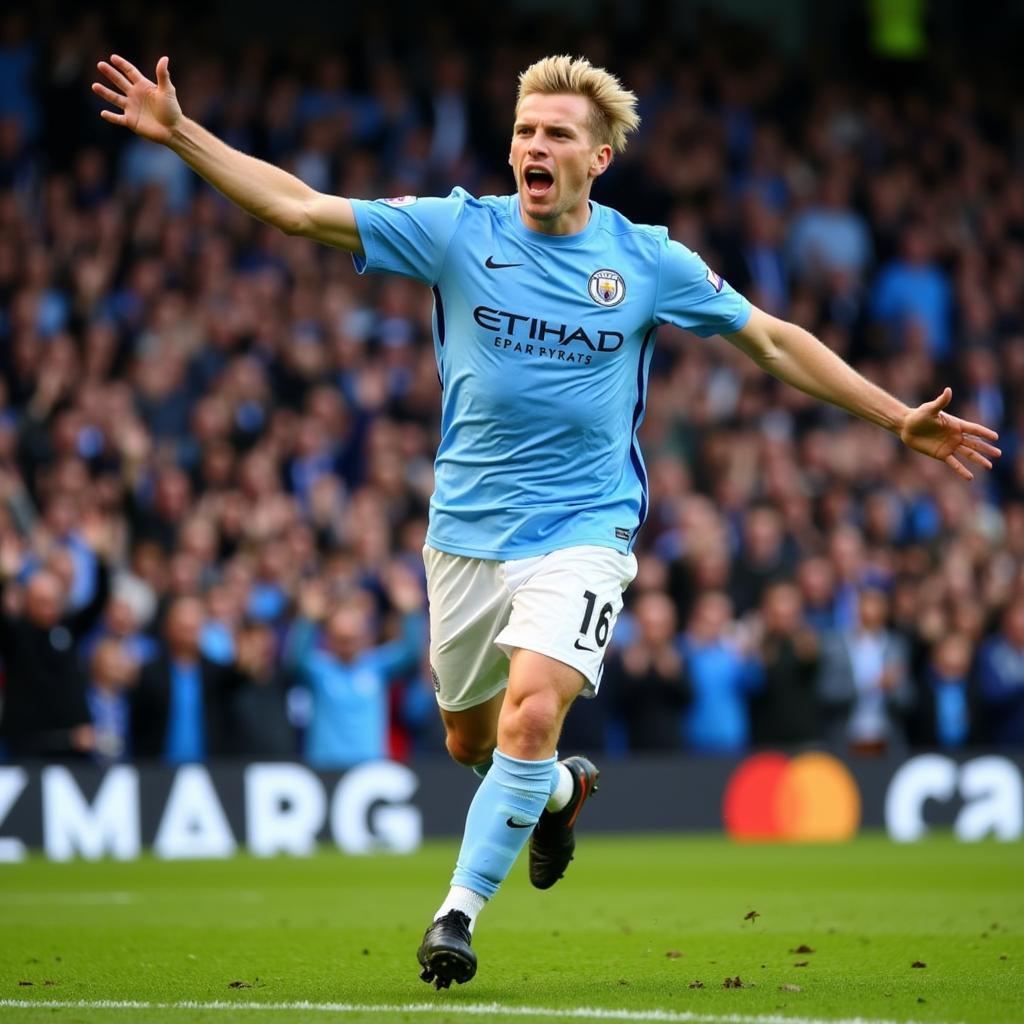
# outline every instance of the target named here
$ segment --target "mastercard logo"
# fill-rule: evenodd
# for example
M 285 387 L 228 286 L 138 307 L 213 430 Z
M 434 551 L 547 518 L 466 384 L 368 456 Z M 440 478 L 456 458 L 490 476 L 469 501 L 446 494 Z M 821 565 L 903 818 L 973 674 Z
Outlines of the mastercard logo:
M 856 833 L 861 819 L 861 797 L 852 774 L 842 762 L 827 753 L 813 752 L 791 757 L 769 751 L 744 760 L 729 779 L 723 801 L 724 824 L 729 835 L 740 841 L 835 842 L 851 839 Z

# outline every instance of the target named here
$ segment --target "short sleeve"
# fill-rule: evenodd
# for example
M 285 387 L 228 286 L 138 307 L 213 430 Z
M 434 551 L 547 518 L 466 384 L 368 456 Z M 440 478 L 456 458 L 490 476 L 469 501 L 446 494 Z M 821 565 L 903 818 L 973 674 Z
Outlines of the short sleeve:
M 751 313 L 751 304 L 716 273 L 695 253 L 666 236 L 663 243 L 654 316 L 655 322 L 671 324 L 693 332 L 702 337 L 735 332 L 745 325 Z
M 393 199 L 351 200 L 365 256 L 353 255 L 353 261 L 358 272 L 373 271 L 394 273 L 433 285 L 438 280 L 448 247 L 464 210 L 464 196 L 457 190 L 446 198 L 420 198 L 409 196 Z

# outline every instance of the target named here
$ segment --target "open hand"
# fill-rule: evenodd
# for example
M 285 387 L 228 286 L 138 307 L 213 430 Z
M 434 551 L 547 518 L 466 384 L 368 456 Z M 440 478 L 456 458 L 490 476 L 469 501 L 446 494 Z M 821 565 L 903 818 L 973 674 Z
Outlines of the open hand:
M 91 87 L 94 93 L 121 110 L 120 114 L 109 110 L 102 110 L 100 116 L 111 123 L 124 126 L 141 136 L 157 143 L 168 144 L 171 140 L 173 129 L 183 115 L 169 73 L 169 57 L 162 56 L 156 66 L 156 83 L 148 79 L 130 62 L 115 54 L 111 56 L 109 63 L 102 61 L 97 64 L 98 70 L 117 88 L 113 89 L 96 81 Z
M 914 409 L 909 413 L 900 432 L 900 439 L 909 447 L 944 462 L 959 475 L 967 480 L 973 479 L 973 474 L 964 463 L 970 462 L 988 469 L 992 468 L 991 458 L 998 457 L 1002 452 L 988 441 L 998 440 L 998 434 L 985 426 L 960 419 L 943 411 L 953 396 L 948 386 L 937 398 Z

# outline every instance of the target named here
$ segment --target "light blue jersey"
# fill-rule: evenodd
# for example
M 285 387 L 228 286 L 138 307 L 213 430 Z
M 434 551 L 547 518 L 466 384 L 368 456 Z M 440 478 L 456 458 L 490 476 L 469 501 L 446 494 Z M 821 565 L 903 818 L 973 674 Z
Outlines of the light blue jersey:
M 342 768 L 388 756 L 389 688 L 395 676 L 416 669 L 425 638 L 425 619 L 416 613 L 403 616 L 401 634 L 395 641 L 361 652 L 352 662 L 343 662 L 326 650 L 315 648 L 318 627 L 307 619 L 298 619 L 289 638 L 288 663 L 312 695 L 312 715 L 304 737 L 303 752 L 306 761 L 317 768 Z
M 427 540 L 432 547 L 454 554 L 502 560 L 534 556 L 570 546 L 592 544 L 629 552 L 648 509 L 647 477 L 636 436 L 644 415 L 648 375 L 657 325 L 670 323 L 704 336 L 737 331 L 747 322 L 751 306 L 694 253 L 668 238 L 666 229 L 635 225 L 613 210 L 592 202 L 588 226 L 576 235 L 556 236 L 533 232 L 522 223 L 517 196 L 474 198 L 458 187 L 446 198 L 352 201 L 366 258 L 355 257 L 356 269 L 396 273 L 430 284 L 434 295 L 434 342 L 442 393 L 441 434 Z

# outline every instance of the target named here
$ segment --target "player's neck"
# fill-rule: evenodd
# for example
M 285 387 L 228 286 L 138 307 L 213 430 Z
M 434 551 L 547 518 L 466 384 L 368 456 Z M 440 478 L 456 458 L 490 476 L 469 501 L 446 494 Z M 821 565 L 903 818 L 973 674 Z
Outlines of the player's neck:
M 524 207 L 521 198 L 519 202 L 520 215 L 523 225 L 530 230 L 542 234 L 557 236 L 563 236 L 579 234 L 587 228 L 592 215 L 592 209 L 588 198 L 584 198 L 575 208 L 564 212 L 555 218 L 538 218 L 531 216 Z

